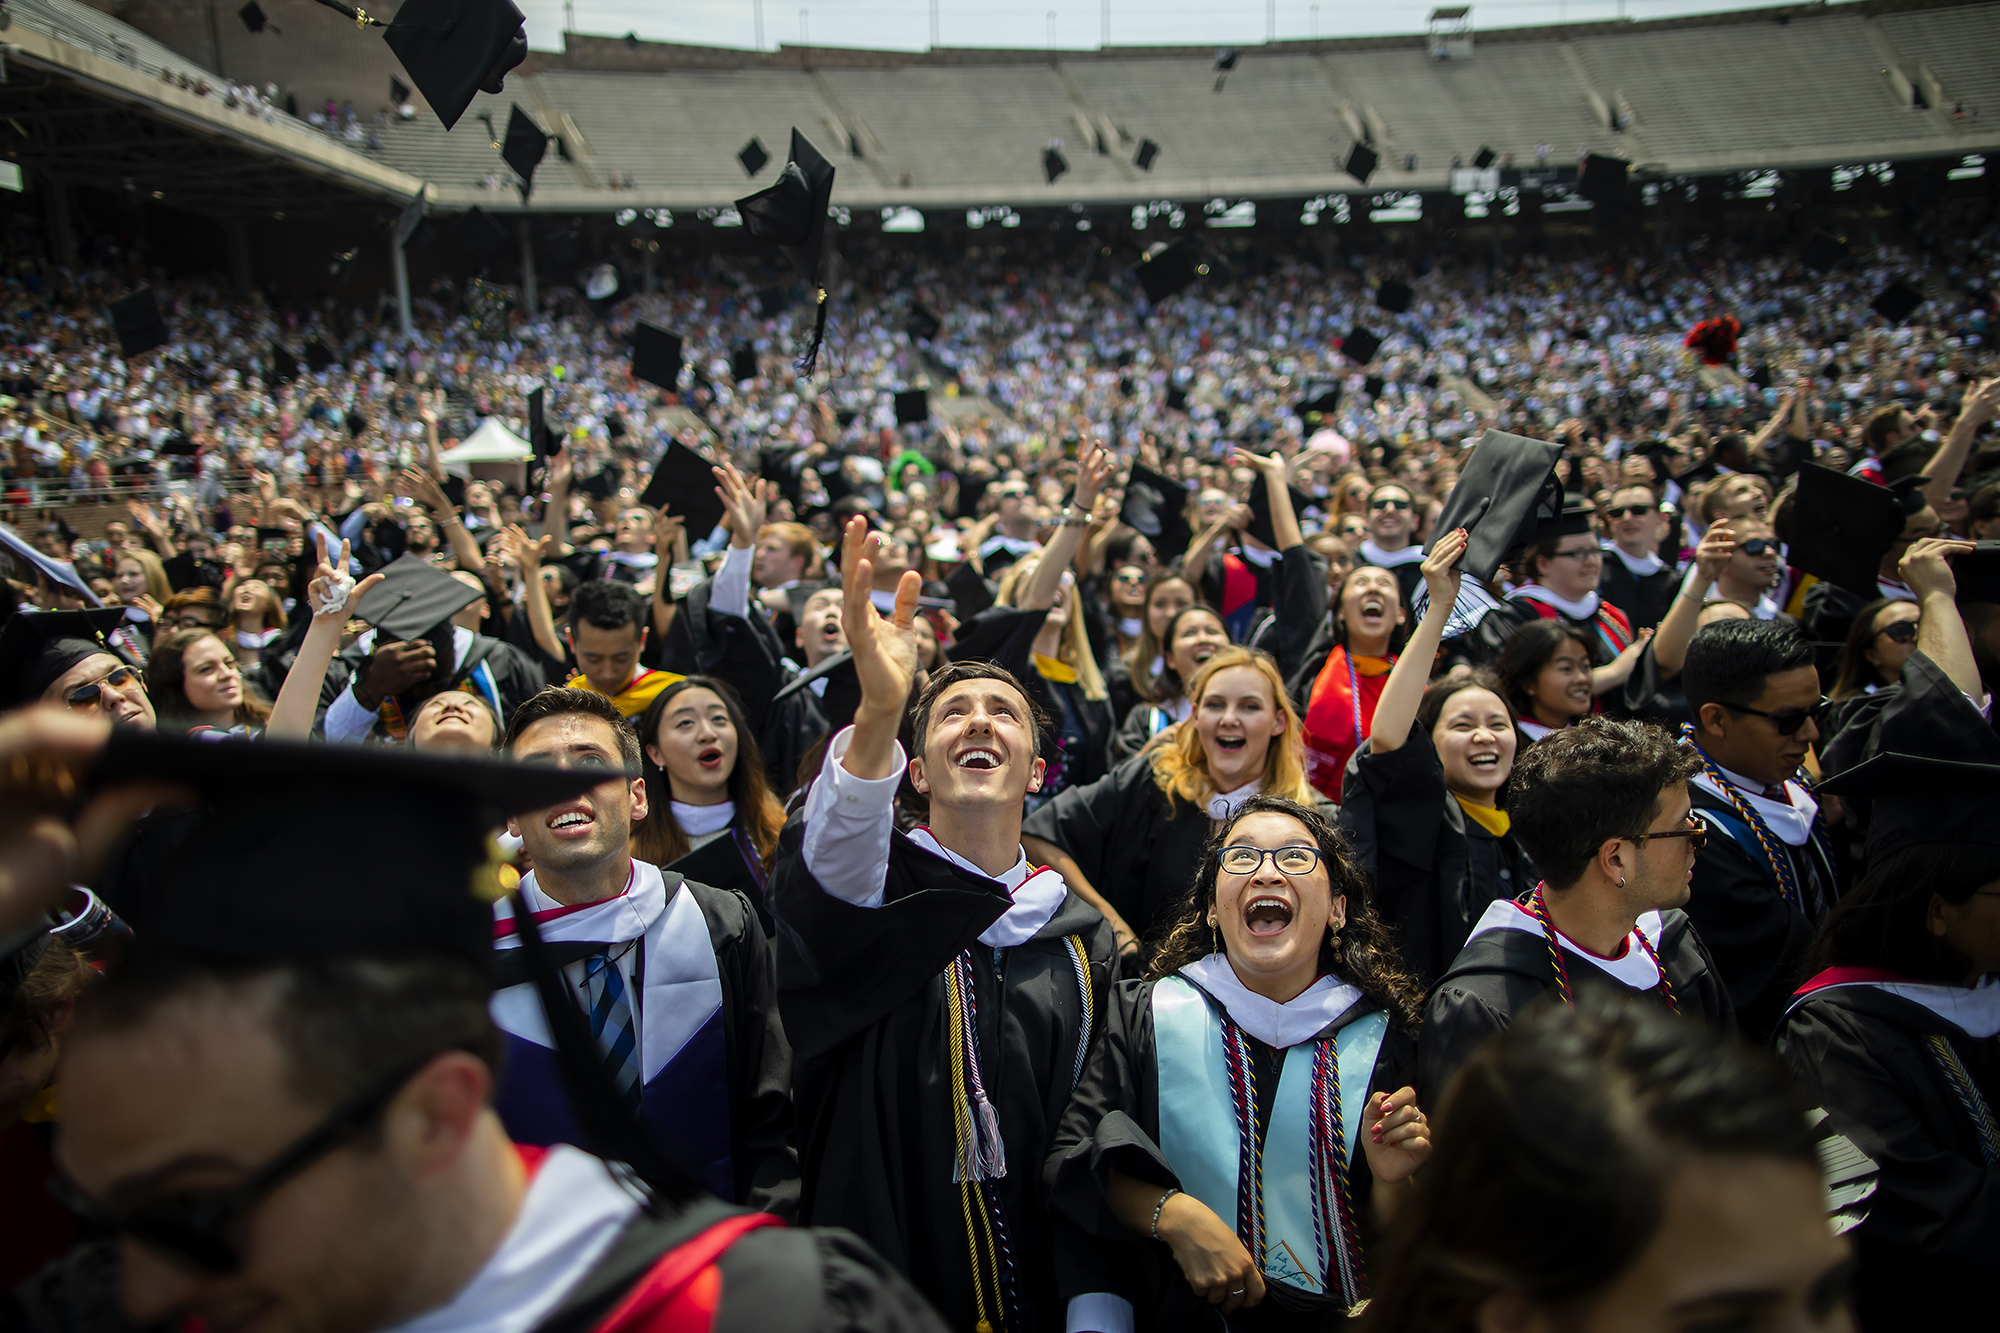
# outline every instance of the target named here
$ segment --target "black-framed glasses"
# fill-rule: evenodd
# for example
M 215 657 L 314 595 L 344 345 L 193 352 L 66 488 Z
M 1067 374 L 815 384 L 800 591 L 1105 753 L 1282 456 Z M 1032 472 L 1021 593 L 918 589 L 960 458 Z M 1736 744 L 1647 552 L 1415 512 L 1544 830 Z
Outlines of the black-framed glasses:
M 1775 542 L 1762 538 L 1752 538 L 1737 543 L 1738 550 L 1745 554 L 1755 557 L 1776 549 Z
M 1288 875 L 1309 875 L 1321 862 L 1321 853 L 1317 847 L 1294 845 L 1271 849 L 1264 849 L 1246 845 L 1231 845 L 1216 852 L 1219 867 L 1228 873 L 1245 875 L 1257 873 L 1267 856 L 1281 873 Z
M 1783 713 L 1773 713 L 1751 707 L 1722 702 L 1722 706 L 1736 712 L 1761 717 L 1771 721 L 1780 735 L 1789 736 L 1796 734 L 1808 720 L 1814 718 L 1831 702 L 1823 695 L 1812 709 Z
M 1638 517 L 1658 512 L 1657 506 L 1644 504 L 1631 505 L 1607 508 L 1605 512 L 1607 517 L 1614 520 L 1629 517 Z
M 1408 500 L 1399 500 L 1388 498 L 1382 498 L 1369 501 L 1369 509 L 1377 511 L 1390 510 L 1407 511 L 1413 509 L 1413 502 Z
M 106 688 L 119 689 L 136 681 L 143 683 L 143 677 L 138 669 L 121 664 L 98 681 L 77 687 L 65 696 L 65 701 L 71 709 L 86 709 L 99 705 Z
M 50 1189 L 61 1204 L 82 1221 L 129 1236 L 165 1256 L 209 1273 L 224 1274 L 239 1270 L 243 1260 L 234 1233 L 244 1218 L 272 1193 L 337 1148 L 354 1139 L 374 1121 L 409 1080 L 441 1052 L 431 1052 L 421 1060 L 402 1067 L 336 1108 L 331 1114 L 238 1185 L 221 1191 L 187 1192 L 149 1203 L 128 1214 L 115 1214 L 80 1189 L 59 1171 L 50 1176 Z
M 1688 838 L 1691 852 L 1699 853 L 1705 846 L 1709 831 L 1708 823 L 1699 816 L 1690 814 L 1685 825 L 1676 829 L 1631 836 L 1628 840 L 1638 843 L 1661 839 Z
M 1893 642 L 1900 644 L 1912 644 L 1917 641 L 1919 630 L 1919 622 L 1908 620 L 1898 620 L 1876 631 L 1876 636 L 1886 636 Z
M 1561 557 L 1574 558 L 1581 561 L 1600 560 L 1604 557 L 1601 549 L 1596 547 L 1571 550 L 1560 550 L 1550 553 L 1554 556 Z

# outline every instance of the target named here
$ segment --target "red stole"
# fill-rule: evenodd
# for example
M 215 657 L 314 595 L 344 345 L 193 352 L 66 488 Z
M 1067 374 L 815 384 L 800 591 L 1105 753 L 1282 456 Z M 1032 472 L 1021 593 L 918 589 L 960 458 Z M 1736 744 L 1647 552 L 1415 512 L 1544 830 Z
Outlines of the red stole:
M 1336 645 L 1315 679 L 1309 695 L 1302 733 L 1309 781 L 1323 795 L 1337 804 L 1341 799 L 1344 770 L 1349 759 L 1367 734 L 1378 702 L 1389 678 L 1386 669 L 1371 674 L 1357 667 L 1343 646 Z

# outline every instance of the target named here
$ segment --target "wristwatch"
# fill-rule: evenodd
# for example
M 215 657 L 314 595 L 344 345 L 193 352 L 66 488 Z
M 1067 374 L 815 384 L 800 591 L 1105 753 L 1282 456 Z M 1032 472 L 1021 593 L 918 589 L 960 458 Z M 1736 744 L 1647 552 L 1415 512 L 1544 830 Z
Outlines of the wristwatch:
M 1059 526 L 1087 527 L 1092 518 L 1088 512 L 1078 513 L 1073 506 L 1066 504 L 1059 522 Z

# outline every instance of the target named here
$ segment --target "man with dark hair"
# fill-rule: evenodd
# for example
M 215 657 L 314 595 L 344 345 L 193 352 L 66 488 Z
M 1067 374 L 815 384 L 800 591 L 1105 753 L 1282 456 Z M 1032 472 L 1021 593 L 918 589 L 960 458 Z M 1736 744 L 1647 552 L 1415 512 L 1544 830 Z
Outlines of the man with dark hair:
M 1566 1004 L 1585 986 L 1613 986 L 1650 995 L 1669 1008 L 1733 1031 L 1731 1005 L 1698 934 L 1680 908 L 1688 901 L 1688 875 L 1706 831 L 1692 812 L 1687 783 L 1699 764 L 1691 749 L 1653 724 L 1592 718 L 1550 736 L 1521 752 L 1500 798 L 1515 836 L 1546 878 L 1523 898 L 1490 903 L 1463 949 L 1433 990 L 1420 1037 L 1419 1102 L 1434 1106 L 1451 1076 L 1490 1034 L 1510 1026 L 1524 1009 L 1551 991 Z
M 957 1328 L 1062 1329 L 1039 1171 L 1092 1037 L 1099 998 L 1116 978 L 1115 940 L 1104 918 L 1072 893 L 1056 871 L 1031 868 L 1020 842 L 1024 797 L 1042 784 L 1041 721 L 1028 694 L 1008 672 L 990 664 L 954 663 L 932 676 L 912 715 L 913 756 L 897 741 L 918 663 L 914 616 L 921 579 L 905 572 L 889 620 L 871 606 L 872 563 L 883 539 L 857 517 L 844 534 L 842 615 L 862 696 L 851 725 L 832 737 L 820 773 L 783 833 L 771 882 L 779 932 L 779 991 L 796 1057 L 803 1171 L 802 1218 L 855 1229 L 911 1278 Z M 905 780 L 929 803 L 928 828 L 896 831 L 895 792 Z
M 649 636 L 650 604 L 628 584 L 601 579 L 580 584 L 571 597 L 564 637 L 581 670 L 565 683 L 567 687 L 592 690 L 611 699 L 619 712 L 629 718 L 641 715 L 661 689 L 683 677 L 641 665 Z
M 1811 644 L 1792 622 L 1749 619 L 1720 621 L 1701 628 L 1689 643 L 1681 678 L 1701 766 L 1691 785 L 1696 809 L 1710 824 L 1711 835 L 1696 861 L 1688 912 L 1714 956 L 1747 1037 L 1762 1043 L 1774 1029 L 1795 978 L 1794 971 L 1841 888 L 1817 801 L 1799 778 L 1800 765 L 1820 734 L 1814 719 L 1823 702 Z
M 504 747 L 509 756 L 574 768 L 602 768 L 608 779 L 564 804 L 519 815 L 508 823 L 535 866 L 520 889 L 573 992 L 586 997 L 593 1035 L 620 1091 L 662 1150 L 675 1154 L 717 1196 L 788 1217 L 796 1210 L 799 1168 L 791 1144 L 791 1056 L 779 1018 L 771 952 L 753 907 L 740 893 L 693 883 L 629 855 L 632 828 L 650 813 L 637 732 L 611 699 L 587 689 L 550 688 L 530 699 L 512 718 Z M 511 1135 L 527 1143 L 579 1142 L 578 1126 L 560 1085 L 558 1054 L 527 971 L 510 903 L 495 907 L 500 986 L 491 1006 L 508 1044 L 496 1103 Z
M 1634 631 L 1656 628 L 1671 604 L 1680 580 L 1678 572 L 1658 554 L 1668 526 L 1653 487 L 1642 483 L 1621 484 L 1608 496 L 1603 515 L 1609 534 L 1599 542 L 1605 555 L 1598 589 L 1607 602 L 1626 611 Z

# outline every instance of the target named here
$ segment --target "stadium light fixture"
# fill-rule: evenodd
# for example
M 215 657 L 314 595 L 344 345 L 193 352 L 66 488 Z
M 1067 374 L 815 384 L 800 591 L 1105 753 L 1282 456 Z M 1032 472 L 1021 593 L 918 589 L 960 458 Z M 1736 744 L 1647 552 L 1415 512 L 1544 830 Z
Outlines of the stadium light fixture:
M 618 210 L 614 217 L 615 225 L 623 227 L 631 224 L 638 216 L 637 210 L 630 208 Z
M 1377 197 L 1383 205 L 1370 208 L 1369 216 L 1370 222 L 1383 223 L 1415 222 L 1421 220 L 1423 214 L 1421 193 L 1411 192 L 1403 195 L 1390 194 Z
M 904 206 L 891 206 L 881 209 L 881 229 L 884 233 L 911 234 L 924 232 L 926 225 L 924 215 L 916 208 Z
M 1976 179 L 1984 176 L 1986 169 L 1986 157 L 1978 154 L 1969 154 L 1962 158 L 1960 165 L 1947 171 L 1946 180 L 1957 180 Z
M 1253 200 L 1243 200 L 1233 205 L 1222 199 L 1210 200 L 1205 209 L 1207 226 L 1211 228 L 1252 228 L 1256 221 L 1256 206 Z

